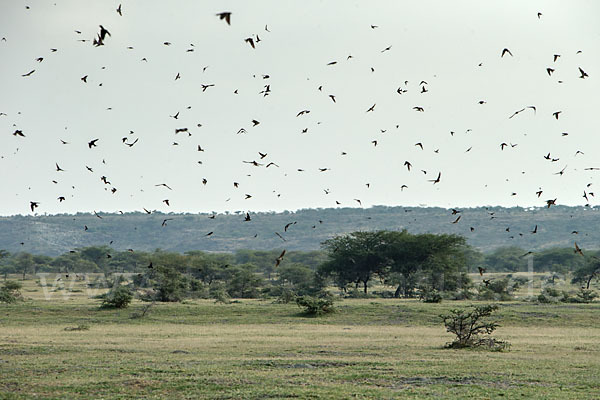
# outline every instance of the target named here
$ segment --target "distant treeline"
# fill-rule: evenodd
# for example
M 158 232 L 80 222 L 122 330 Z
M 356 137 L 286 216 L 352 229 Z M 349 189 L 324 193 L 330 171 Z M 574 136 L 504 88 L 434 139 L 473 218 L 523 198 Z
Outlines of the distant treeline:
M 571 247 L 576 241 L 582 248 L 597 249 L 600 242 L 600 231 L 594 228 L 600 224 L 600 208 L 559 206 L 532 209 L 492 207 L 466 208 L 453 215 L 452 209 L 434 208 L 377 206 L 366 209 L 359 208 L 309 209 L 292 212 L 249 212 L 250 221 L 246 221 L 246 212 L 215 214 L 164 214 L 159 212 L 111 213 L 39 216 L 22 216 L 0 217 L 0 248 L 15 253 L 22 251 L 56 257 L 72 249 L 106 245 L 120 251 L 152 252 L 157 248 L 170 252 L 184 253 L 195 250 L 218 252 L 235 252 L 242 249 L 266 250 L 283 249 L 302 251 L 318 250 L 322 242 L 336 235 L 357 231 L 369 231 L 380 230 L 399 231 L 406 229 L 409 233 L 457 234 L 465 237 L 468 244 L 485 252 L 489 252 L 501 247 L 514 246 L 530 251 L 561 247 Z M 461 217 L 456 224 L 457 215 Z
M 182 268 L 194 268 L 201 263 L 209 263 L 220 266 L 252 265 L 256 272 L 268 277 L 276 271 L 275 263 L 284 247 L 274 250 L 241 250 L 219 253 L 194 250 L 183 253 L 171 252 L 158 249 L 151 252 L 135 251 L 118 251 L 107 246 L 91 246 L 68 251 L 56 257 L 32 254 L 24 251 L 12 253 L 0 249 L 0 274 L 36 274 L 41 272 L 60 273 L 112 273 L 116 272 L 139 273 L 144 271 L 153 260 L 167 260 L 171 263 L 179 264 Z M 489 253 L 484 253 L 471 247 L 466 247 L 465 252 L 466 271 L 473 273 L 478 272 L 478 267 L 485 268 L 487 272 L 521 272 L 528 271 L 528 264 L 531 257 L 534 272 L 550 272 L 565 273 L 573 271 L 585 264 L 585 259 L 571 248 L 553 248 L 531 253 L 519 247 L 506 247 L 497 249 Z M 280 263 L 280 269 L 290 265 L 297 265 L 314 270 L 327 260 L 327 253 L 322 249 L 312 251 L 287 251 L 285 257 Z M 586 255 L 600 257 L 600 251 L 586 251 Z

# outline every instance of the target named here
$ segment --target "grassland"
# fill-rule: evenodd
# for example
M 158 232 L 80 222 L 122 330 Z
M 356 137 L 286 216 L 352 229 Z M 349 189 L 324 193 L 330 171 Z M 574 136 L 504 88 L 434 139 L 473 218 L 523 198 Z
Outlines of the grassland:
M 295 304 L 275 304 L 267 300 L 243 300 L 227 305 L 201 300 L 177 304 L 158 304 L 143 318 L 131 318 L 144 304 L 135 301 L 127 310 L 100 310 L 99 303 L 78 288 L 66 299 L 56 292 L 50 301 L 45 300 L 41 288 L 31 279 L 23 290 L 26 301 L 13 305 L 0 305 L 0 398 L 53 398 L 76 399 L 102 398 L 249 399 L 286 398 L 501 398 L 588 399 L 600 397 L 600 304 L 543 304 L 503 302 L 497 316 L 501 325 L 495 336 L 513 343 L 510 352 L 494 352 L 443 349 L 443 345 L 452 339 L 440 323 L 437 315 L 474 302 L 447 302 L 427 305 L 414 300 L 380 299 L 342 300 L 337 305 L 339 312 L 320 318 L 306 318 Z

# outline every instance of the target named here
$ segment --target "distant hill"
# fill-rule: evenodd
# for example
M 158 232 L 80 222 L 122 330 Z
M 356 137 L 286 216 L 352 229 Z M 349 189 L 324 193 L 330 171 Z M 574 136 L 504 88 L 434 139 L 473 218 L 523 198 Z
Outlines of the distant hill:
M 231 251 L 239 249 L 264 249 L 285 248 L 291 250 L 317 250 L 321 242 L 335 235 L 358 230 L 407 230 L 412 233 L 452 233 L 464 235 L 470 244 L 486 252 L 499 247 L 514 245 L 531 250 L 560 246 L 569 248 L 576 241 L 582 248 L 595 249 L 600 248 L 600 208 L 557 206 L 531 209 L 494 207 L 463 209 L 453 216 L 451 210 L 440 208 L 413 208 L 377 206 L 370 208 L 307 209 L 294 212 L 268 213 L 251 213 L 251 221 L 244 222 L 244 213 L 217 214 L 213 220 L 209 214 L 172 214 L 152 213 L 100 214 L 102 219 L 90 214 L 0 217 L 0 248 L 13 252 L 23 251 L 54 256 L 75 248 L 96 245 L 109 245 L 118 250 L 132 249 L 150 251 L 157 249 L 180 252 L 191 250 L 218 251 Z M 452 223 L 458 216 L 462 218 L 456 223 Z M 291 223 L 285 232 L 284 226 Z M 537 226 L 537 233 L 531 233 Z

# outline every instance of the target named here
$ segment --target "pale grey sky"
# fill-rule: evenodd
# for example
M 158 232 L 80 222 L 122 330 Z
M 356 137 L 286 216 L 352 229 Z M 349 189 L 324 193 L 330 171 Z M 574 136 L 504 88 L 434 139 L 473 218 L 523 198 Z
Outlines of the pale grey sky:
M 287 210 L 316 207 L 388 205 L 461 207 L 482 205 L 543 206 L 546 200 L 557 198 L 557 204 L 584 205 L 583 193 L 594 192 L 599 172 L 584 168 L 600 167 L 599 144 L 600 3 L 595 1 L 375 1 L 306 1 L 206 2 L 122 1 L 122 17 L 115 12 L 119 2 L 55 1 L 1 2 L 0 13 L 0 87 L 0 139 L 1 215 L 30 213 L 30 201 L 39 201 L 38 213 L 152 210 L 183 212 Z M 102 47 L 91 46 L 101 24 L 111 33 Z M 231 11 L 231 27 L 214 14 Z M 527 109 L 509 120 L 514 112 L 532 104 L 537 110 Z M 251 36 L 256 43 L 255 50 L 243 40 Z M 87 148 L 90 140 L 98 138 L 97 147 Z M 263 165 L 257 167 L 242 161 L 256 161 Z M 514 55 L 500 56 L 505 47 Z M 581 80 L 580 67 L 590 76 Z M 259 94 L 269 84 L 269 96 Z M 191 135 L 176 132 L 186 127 Z M 12 135 L 20 129 L 26 137 Z M 154 185 L 166 183 L 174 190 Z M 440 183 L 431 183 L 441 173 Z M 304 109 L 311 113 L 296 117 Z M 545 68 L 555 69 L 550 77 Z M 558 121 L 552 115 L 561 110 Z

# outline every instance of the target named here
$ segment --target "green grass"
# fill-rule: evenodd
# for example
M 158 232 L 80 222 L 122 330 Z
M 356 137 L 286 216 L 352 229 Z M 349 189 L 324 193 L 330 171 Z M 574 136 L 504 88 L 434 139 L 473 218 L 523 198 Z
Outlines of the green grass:
M 14 305 L 0 305 L 0 398 L 48 398 L 71 399 L 108 398 L 135 399 L 139 398 L 212 399 L 321 398 L 529 398 L 562 399 L 600 398 L 600 304 L 572 304 L 542 305 L 515 302 L 501 303 L 498 318 L 501 326 L 494 336 L 512 343 L 511 352 L 493 352 L 443 349 L 443 345 L 452 339 L 436 317 L 452 308 L 468 305 L 469 301 L 426 304 L 414 300 L 378 299 L 345 300 L 337 303 L 338 312 L 318 318 L 306 318 L 295 304 L 274 304 L 270 301 L 244 300 L 227 306 L 204 300 L 178 304 L 157 304 L 143 320 L 130 317 L 144 305 L 137 301 L 127 310 L 99 310 L 99 302 L 77 292 L 68 301 L 57 295 L 47 302 L 40 293 L 23 291 L 27 301 Z M 64 330 L 87 325 L 88 330 Z M 25 287 L 34 290 L 36 284 L 31 280 Z

